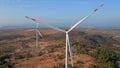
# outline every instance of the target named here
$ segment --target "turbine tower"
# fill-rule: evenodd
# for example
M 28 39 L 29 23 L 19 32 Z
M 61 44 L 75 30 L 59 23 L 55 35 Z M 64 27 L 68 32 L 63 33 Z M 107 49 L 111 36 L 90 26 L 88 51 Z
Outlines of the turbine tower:
M 72 52 L 72 48 L 71 43 L 69 37 L 69 33 L 76 27 L 84 21 L 89 17 L 95 13 L 97 10 L 98 12 L 98 8 L 99 9 L 105 4 L 101 4 L 101 5 L 90 13 L 86 16 L 84 17 L 74 25 L 68 30 L 66 30 L 66 31 L 56 27 L 50 25 L 46 23 L 41 22 L 38 20 L 34 18 L 26 17 L 29 19 L 37 23 L 42 24 L 48 27 L 58 31 L 63 32 L 66 34 L 66 45 L 65 56 L 66 54 L 65 59 L 65 68 L 68 68 L 68 48 L 69 46 L 69 50 L 71 62 L 72 67 L 74 68 L 73 59 Z

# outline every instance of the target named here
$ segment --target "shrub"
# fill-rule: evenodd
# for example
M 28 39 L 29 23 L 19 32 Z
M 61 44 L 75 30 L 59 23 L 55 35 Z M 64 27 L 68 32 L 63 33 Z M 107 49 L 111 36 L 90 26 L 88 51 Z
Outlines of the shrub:
M 10 57 L 11 56 L 5 55 L 1 55 L 0 58 L 0 68 L 12 68 L 12 64 L 8 62 L 7 62 L 4 60 Z
M 52 67 L 55 68 L 59 68 L 56 66 Z
M 61 64 L 60 63 L 59 68 L 65 68 L 65 64 Z M 72 68 L 71 64 L 68 64 L 68 68 Z
M 91 65 L 90 68 L 97 68 L 97 66 L 95 65 Z
M 93 55 L 93 57 L 95 57 L 99 62 L 103 62 L 101 63 L 103 64 L 109 68 L 114 68 L 115 64 L 113 63 L 117 62 L 115 61 L 119 59 L 117 58 L 119 58 L 116 53 L 107 48 L 104 48 L 100 47 L 100 49 L 99 47 Z
M 58 59 L 64 59 L 66 57 L 63 55 L 58 55 Z
M 84 63 L 84 62 L 78 60 L 77 63 L 85 64 Z
M 28 53 L 26 57 L 29 58 L 33 57 L 33 55 L 29 53 Z
M 11 57 L 7 55 L 1 55 L 0 57 L 0 61 L 4 61 L 5 59 Z
M 21 59 L 26 58 L 21 54 L 16 54 L 15 57 L 17 59 Z
M 7 63 L 2 64 L 4 65 L 0 65 L 0 68 L 12 68 L 12 64 L 7 62 Z
M 38 54 L 38 56 L 41 56 L 45 54 L 45 52 L 41 52 L 41 50 Z
M 59 67 L 61 68 L 65 68 L 65 64 L 59 64 Z

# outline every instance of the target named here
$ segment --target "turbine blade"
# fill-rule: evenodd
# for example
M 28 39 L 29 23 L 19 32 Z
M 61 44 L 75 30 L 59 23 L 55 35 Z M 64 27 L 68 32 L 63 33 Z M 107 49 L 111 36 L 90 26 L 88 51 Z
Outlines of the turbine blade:
M 37 29 L 37 31 L 41 38 L 43 38 L 43 36 L 41 32 Z
M 25 16 L 25 18 L 30 19 L 35 22 L 41 24 L 42 24 L 48 27 L 58 31 L 64 32 L 66 31 L 59 28 L 52 26 L 46 23 L 40 22 L 40 21 L 33 18 L 31 18 L 27 16 Z
M 72 52 L 72 48 L 71 43 L 69 39 L 69 36 L 67 34 L 68 38 L 67 40 L 68 44 L 69 50 L 71 62 L 72 67 L 74 67 L 73 60 Z
M 69 32 L 79 25 L 80 24 L 89 17 L 97 11 L 102 7 L 103 7 L 104 4 L 101 4 L 100 6 L 91 12 L 91 13 L 84 17 L 74 25 L 67 31 Z

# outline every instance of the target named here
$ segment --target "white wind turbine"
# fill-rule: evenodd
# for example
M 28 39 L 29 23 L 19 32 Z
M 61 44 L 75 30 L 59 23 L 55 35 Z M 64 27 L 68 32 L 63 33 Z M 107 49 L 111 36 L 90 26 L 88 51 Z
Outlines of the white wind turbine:
M 42 24 L 50 28 L 54 29 L 58 31 L 64 32 L 66 35 L 66 48 L 65 53 L 66 51 L 65 56 L 66 54 L 65 59 L 65 68 L 68 68 L 68 46 L 69 48 L 70 56 L 72 67 L 74 67 L 72 53 L 72 48 L 69 37 L 69 32 L 70 32 L 76 27 L 89 17 L 94 14 L 97 10 L 103 6 L 105 4 L 103 4 L 101 5 L 90 13 L 86 16 L 84 17 L 74 25 L 68 30 L 66 30 L 66 31 L 59 28 L 57 28 L 46 23 L 40 22 L 39 20 L 32 18 L 28 17 L 26 18 L 30 19 L 35 22 L 38 23 Z
M 35 47 L 38 48 L 38 45 L 40 45 L 38 43 L 39 40 L 38 40 L 39 36 L 42 38 L 43 38 L 43 36 L 39 30 L 38 27 L 39 27 L 39 23 L 36 23 L 36 28 L 35 29 L 32 29 L 27 31 L 35 31 L 36 32 L 36 46 Z M 26 18 L 29 18 L 29 17 L 25 16 Z M 38 36 L 38 35 L 40 35 Z

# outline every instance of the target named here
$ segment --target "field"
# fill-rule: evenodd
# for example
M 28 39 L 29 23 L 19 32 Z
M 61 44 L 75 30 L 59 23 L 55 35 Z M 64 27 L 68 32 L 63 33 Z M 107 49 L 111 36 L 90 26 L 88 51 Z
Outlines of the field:
M 64 68 L 65 64 L 65 34 L 51 29 L 45 28 L 43 28 L 39 29 L 43 35 L 44 38 L 39 37 L 39 48 L 36 49 L 35 46 L 35 31 L 30 31 L 29 32 L 30 28 L 25 28 L 23 29 L 0 30 L 0 68 Z M 70 38 L 72 43 L 73 57 L 75 68 L 119 68 L 120 66 L 120 29 L 116 28 L 104 28 L 86 27 L 82 27 L 74 30 L 70 33 Z M 68 63 L 69 68 L 72 68 L 70 62 L 70 57 L 69 60 L 69 65 Z

